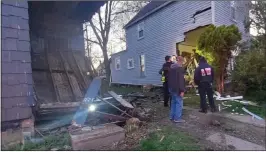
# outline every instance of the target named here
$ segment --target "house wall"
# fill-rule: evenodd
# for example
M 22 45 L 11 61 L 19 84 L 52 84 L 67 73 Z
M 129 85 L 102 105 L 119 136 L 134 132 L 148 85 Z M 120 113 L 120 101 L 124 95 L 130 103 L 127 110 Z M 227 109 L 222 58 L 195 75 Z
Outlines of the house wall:
M 158 72 L 162 66 L 164 62 L 164 57 L 167 55 L 172 55 L 176 54 L 176 43 L 180 42 L 184 40 L 184 32 L 189 30 L 194 29 L 199 26 L 203 26 L 211 23 L 211 10 L 207 11 L 195 16 L 195 21 L 191 18 L 196 11 L 205 9 L 212 6 L 210 1 L 182 1 L 178 2 L 175 2 L 148 17 L 144 21 L 144 38 L 138 41 L 137 24 L 134 25 L 126 29 L 127 51 L 116 54 L 112 56 L 112 62 L 111 66 L 112 74 L 112 83 L 129 84 L 142 85 L 146 84 L 161 85 L 160 79 L 161 77 Z M 142 78 L 140 76 L 140 60 L 139 56 L 142 54 L 145 54 L 146 62 L 146 77 Z M 135 68 L 128 70 L 127 67 L 127 59 L 131 57 L 134 58 Z M 121 64 L 121 70 L 115 70 L 115 57 L 120 56 Z
M 34 104 L 33 96 L 32 81 L 31 56 L 30 55 L 30 45 L 29 26 L 28 22 L 29 18 L 28 11 L 28 5 L 27 1 L 15 0 L 2 0 L 1 3 L 2 14 L 1 15 L 2 23 L 1 21 L 2 38 L 1 36 L 2 46 L 1 48 L 2 58 L 1 62 L 2 66 L 2 76 L 1 109 L 1 122 L 25 119 L 31 117 L 32 114 L 30 106 Z
M 243 24 L 245 18 L 248 14 L 248 10 L 246 5 L 251 2 L 245 1 L 236 1 L 236 20 L 232 20 L 231 17 L 230 1 L 189 1 L 181 1 L 169 5 L 148 17 L 144 19 L 144 38 L 139 40 L 137 31 L 138 23 L 126 29 L 127 51 L 116 54 L 112 56 L 112 62 L 111 66 L 112 74 L 112 83 L 129 84 L 143 85 L 146 84 L 161 85 L 160 78 L 161 77 L 158 73 L 164 61 L 164 57 L 167 55 L 172 55 L 176 54 L 176 43 L 184 41 L 184 32 L 194 29 L 199 26 L 204 26 L 212 23 L 218 26 L 236 24 L 242 34 L 242 41 L 248 40 L 250 34 L 245 32 L 244 23 Z M 145 53 L 146 63 L 146 77 L 140 77 L 140 60 L 139 56 Z M 134 58 L 135 64 L 135 69 L 127 69 L 127 58 Z M 120 56 L 121 64 L 121 70 L 115 70 L 115 57 Z M 212 9 L 195 16 L 195 23 L 192 18 L 191 18 L 196 11 L 205 9 L 212 6 Z
M 242 34 L 242 40 L 245 41 L 249 39 L 250 37 L 250 36 L 249 32 L 245 32 L 244 21 L 247 16 L 248 18 L 249 12 L 247 5 L 251 2 L 249 1 L 235 1 L 236 9 L 236 19 L 234 20 L 232 20 L 231 16 L 230 1 L 214 1 L 215 19 L 215 25 L 219 26 L 224 25 L 230 25 L 234 24 L 238 26 L 239 29 Z

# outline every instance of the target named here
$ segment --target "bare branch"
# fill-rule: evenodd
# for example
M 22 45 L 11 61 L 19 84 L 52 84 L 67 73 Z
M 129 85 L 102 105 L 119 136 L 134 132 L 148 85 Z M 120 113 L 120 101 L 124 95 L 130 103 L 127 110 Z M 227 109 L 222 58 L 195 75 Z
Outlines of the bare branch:
M 101 46 L 99 47 L 103 47 L 102 43 L 103 41 L 99 35 L 96 30 L 96 28 L 92 21 L 90 20 L 89 22 L 92 28 L 94 33 L 96 36 L 99 43 L 97 43 Z
M 104 29 L 105 27 L 103 29 L 103 24 L 104 24 L 102 20 L 100 11 L 98 11 L 99 22 L 100 26 L 100 33 L 102 34 L 101 30 L 102 31 L 106 30 Z M 104 37 L 104 35 L 101 36 Z
M 93 43 L 100 45 L 100 43 L 96 41 L 91 40 L 87 38 L 85 40 L 90 42 Z

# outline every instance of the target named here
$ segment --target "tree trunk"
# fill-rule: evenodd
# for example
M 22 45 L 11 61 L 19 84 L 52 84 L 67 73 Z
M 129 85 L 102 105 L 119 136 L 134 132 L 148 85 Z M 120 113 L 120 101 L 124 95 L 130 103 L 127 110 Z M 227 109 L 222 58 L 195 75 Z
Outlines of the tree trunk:
M 110 82 L 110 78 L 111 74 L 110 65 L 107 52 L 107 48 L 104 48 L 103 53 L 104 59 L 104 63 L 106 74 L 106 78 L 109 85 Z
M 220 66 L 221 66 L 218 73 L 217 80 L 218 80 L 216 85 L 217 87 L 217 89 L 220 94 L 224 93 L 224 80 L 225 72 L 224 74 L 225 69 L 226 65 L 225 67 L 226 60 L 221 59 L 220 62 Z

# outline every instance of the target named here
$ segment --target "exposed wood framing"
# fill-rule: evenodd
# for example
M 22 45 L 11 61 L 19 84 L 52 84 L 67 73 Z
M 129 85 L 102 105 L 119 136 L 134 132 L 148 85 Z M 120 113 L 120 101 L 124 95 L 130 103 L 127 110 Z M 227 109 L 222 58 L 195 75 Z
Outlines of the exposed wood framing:
M 77 65 L 79 72 L 80 73 L 84 83 L 83 85 L 85 90 L 88 86 L 86 85 L 88 85 L 86 80 L 79 65 L 77 61 L 73 52 L 72 50 L 71 53 L 74 59 L 76 65 Z
M 55 84 L 55 81 L 52 75 L 52 71 L 50 67 L 49 60 L 48 49 L 48 45 L 47 41 L 44 41 L 45 45 L 44 51 L 45 51 L 46 58 L 48 67 L 52 81 L 52 82 L 56 96 L 57 103 L 58 102 L 60 102 L 60 98 L 58 90 Z
M 67 76 L 68 81 L 70 85 L 71 91 L 73 95 L 73 100 L 76 101 L 77 101 L 77 97 L 74 92 L 74 87 L 71 80 L 69 76 L 69 74 L 66 67 L 66 61 L 62 54 L 60 50 L 56 50 L 59 52 L 61 60 L 63 63 L 63 67 L 65 72 Z

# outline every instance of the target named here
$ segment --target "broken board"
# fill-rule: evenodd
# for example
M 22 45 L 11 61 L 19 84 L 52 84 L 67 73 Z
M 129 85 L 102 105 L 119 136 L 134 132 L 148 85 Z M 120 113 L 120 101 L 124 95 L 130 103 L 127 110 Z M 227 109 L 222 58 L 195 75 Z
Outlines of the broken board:
M 113 98 L 119 102 L 125 107 L 133 109 L 134 107 L 128 102 L 114 92 L 112 91 L 108 91 L 108 92 Z

